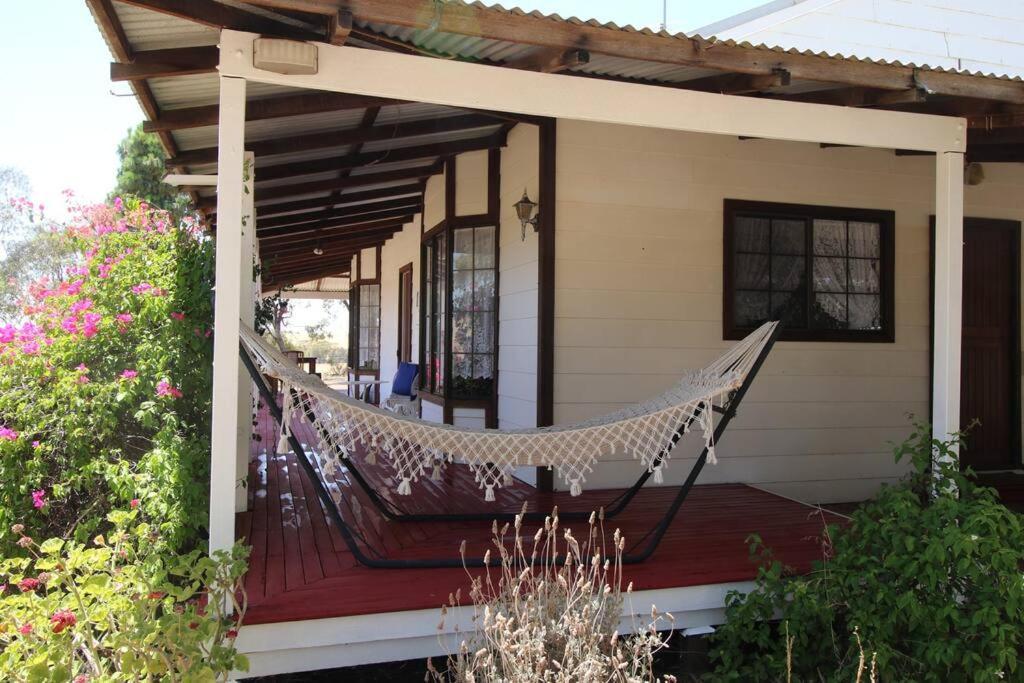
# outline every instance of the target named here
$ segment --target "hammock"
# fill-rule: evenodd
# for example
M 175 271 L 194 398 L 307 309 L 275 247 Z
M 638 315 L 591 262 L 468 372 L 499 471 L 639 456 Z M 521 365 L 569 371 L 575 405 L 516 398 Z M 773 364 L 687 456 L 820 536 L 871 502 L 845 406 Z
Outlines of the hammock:
M 674 446 L 696 424 L 701 429 L 705 446 L 658 524 L 622 557 L 623 564 L 641 563 L 654 552 L 707 461 L 714 462 L 714 445 L 724 431 L 774 343 L 778 329 L 777 321 L 764 324 L 703 370 L 686 374 L 678 384 L 653 400 L 604 417 L 566 426 L 517 430 L 469 429 L 430 423 L 384 411 L 330 389 L 317 377 L 304 373 L 243 323 L 239 355 L 276 421 L 283 425 L 277 451 L 293 450 L 354 558 L 368 567 L 383 568 L 486 567 L 483 558 L 392 559 L 373 547 L 341 517 L 339 492 L 330 493 L 322 477 L 343 464 L 375 505 L 388 519 L 426 521 L 512 518 L 512 514 L 395 514 L 358 473 L 348 453 L 358 445 L 371 448 L 367 459 L 386 456 L 402 478 L 396 492 L 409 496 L 412 483 L 426 474 L 428 466 L 434 476 L 449 462 L 466 462 L 488 499 L 517 465 L 544 465 L 555 468 L 576 494 L 599 454 L 627 447 L 646 467 L 638 481 L 621 496 L 613 514 L 623 508 L 652 474 L 657 482 Z M 297 409 L 313 425 L 320 441 L 316 467 L 290 429 L 292 414 Z M 267 375 L 282 382 L 284 401 L 280 409 L 266 380 Z M 562 519 L 587 517 L 590 513 L 561 513 Z M 571 452 L 572 448 L 591 448 L 588 455 Z M 525 517 L 543 519 L 544 513 L 527 513 Z M 357 538 L 367 546 L 367 553 L 358 545 Z M 713 413 L 722 417 L 714 427 Z M 487 455 L 472 450 L 480 447 Z
M 281 382 L 284 399 L 282 430 L 277 450 L 287 452 L 290 423 L 294 414 L 304 415 L 317 428 L 319 453 L 327 455 L 328 474 L 359 445 L 368 450 L 367 461 L 371 465 L 383 456 L 397 472 L 397 494 L 410 496 L 414 482 L 426 475 L 438 481 L 447 463 L 467 463 L 487 502 L 495 500 L 494 489 L 511 483 L 516 467 L 552 467 L 576 497 L 599 458 L 622 452 L 632 455 L 659 484 L 669 463 L 670 444 L 681 425 L 686 433 L 696 423 L 707 447 L 707 461 L 715 464 L 713 410 L 744 382 L 778 324 L 766 323 L 707 367 L 684 375 L 681 380 L 660 396 L 614 413 L 574 424 L 532 429 L 505 430 L 468 428 L 429 422 L 383 410 L 329 388 L 320 378 L 303 371 L 243 323 L 241 341 L 261 373 Z

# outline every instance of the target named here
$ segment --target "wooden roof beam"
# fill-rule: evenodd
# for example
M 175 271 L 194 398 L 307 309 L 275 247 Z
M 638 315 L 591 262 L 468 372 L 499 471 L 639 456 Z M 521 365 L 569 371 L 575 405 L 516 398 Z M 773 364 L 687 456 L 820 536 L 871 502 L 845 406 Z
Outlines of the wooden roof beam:
M 349 36 L 352 32 L 353 26 L 353 18 L 351 13 L 346 10 L 340 10 L 328 17 L 326 34 L 329 42 L 335 45 L 345 45 Z
M 283 137 L 262 141 L 247 142 L 246 148 L 259 159 L 272 155 L 322 149 L 381 140 L 395 140 L 444 132 L 461 131 L 497 125 L 501 122 L 485 114 L 466 114 L 457 116 L 380 125 L 367 128 L 357 128 L 313 134 Z M 208 147 L 183 152 L 166 162 L 167 166 L 183 164 L 197 165 L 202 164 L 215 164 L 217 160 L 217 147 Z
M 285 204 L 258 209 L 257 225 L 261 225 L 260 221 L 265 218 L 284 215 L 291 218 L 304 219 L 320 215 L 326 210 L 335 210 L 340 202 L 335 196 L 322 199 L 317 199 L 314 203 L 303 206 L 288 208 L 281 210 L 279 206 L 288 206 Z M 386 209 L 410 206 L 422 206 L 422 194 L 417 194 L 374 202 L 361 203 L 343 207 L 337 210 L 347 211 L 349 215 L 353 215 Z
M 256 176 L 256 183 L 305 176 L 318 173 L 351 169 L 378 163 L 402 162 L 433 158 L 466 152 L 493 149 L 505 146 L 507 137 L 507 127 L 498 132 L 487 136 L 456 141 L 415 146 L 348 155 L 336 158 L 328 158 L 272 165 L 261 164 Z
M 268 229 L 284 227 L 299 228 L 310 225 L 310 229 L 318 223 L 337 225 L 344 225 L 377 219 L 403 217 L 414 214 L 422 210 L 422 205 L 418 203 L 383 209 L 367 211 L 354 211 L 349 210 L 325 211 L 295 215 L 288 215 L 261 220 L 257 218 L 257 236 L 262 236 L 267 233 Z
M 316 237 L 312 234 L 308 235 L 303 239 L 271 245 L 261 245 L 261 253 L 265 253 L 269 259 L 275 259 L 278 264 L 287 259 L 298 259 L 298 263 L 302 263 L 301 259 L 305 259 L 307 263 L 314 248 L 318 247 L 327 255 L 343 252 L 353 252 L 366 247 L 378 244 L 390 238 L 401 229 L 400 225 L 374 231 L 368 231 L 339 238 Z
M 821 104 L 855 107 L 889 106 L 922 103 L 928 100 L 928 94 L 922 90 L 917 88 L 902 90 L 885 90 L 861 87 L 850 87 L 808 92 L 784 97 L 788 100 Z
M 731 72 L 768 75 L 775 69 L 786 69 L 793 78 L 894 90 L 922 89 L 933 95 L 950 95 L 1024 103 L 1024 83 L 1006 79 L 986 78 L 951 72 L 932 71 L 906 66 L 740 46 L 715 40 L 645 33 L 563 21 L 463 3 L 438 3 L 428 10 L 423 0 L 247 0 L 250 4 L 295 10 L 329 16 L 344 4 L 358 24 L 381 23 L 434 31 L 566 50 L 576 48 L 617 57 L 714 69 Z
M 792 80 L 789 72 L 784 69 L 776 69 L 770 74 L 721 74 L 682 82 L 679 87 L 707 92 L 735 95 L 765 92 L 778 88 L 788 86 Z
M 557 47 L 555 48 L 543 48 L 516 60 L 505 62 L 503 66 L 513 68 L 536 71 L 546 73 L 557 73 L 590 63 L 590 54 L 585 50 L 575 48 L 566 50 Z
M 279 199 L 289 199 L 303 197 L 307 195 L 369 185 L 380 184 L 403 180 L 424 180 L 443 171 L 443 163 L 433 164 L 406 169 L 356 175 L 340 179 L 331 179 L 320 181 L 309 181 L 258 189 L 256 193 L 256 201 Z M 216 195 L 197 199 L 197 207 L 207 209 L 216 206 Z M 389 191 L 395 188 L 381 188 L 380 191 Z
M 324 223 L 309 223 L 265 228 L 257 232 L 257 236 L 262 242 L 286 239 L 298 236 L 307 236 L 320 233 L 328 233 L 335 236 L 396 225 L 401 226 L 410 222 L 415 215 L 415 211 L 405 211 L 394 210 L 386 212 L 380 212 L 375 216 L 365 216 L 346 219 L 338 219 Z
M 361 202 L 378 199 L 396 199 L 404 197 L 415 197 L 422 198 L 424 190 L 424 182 L 417 182 L 403 185 L 358 192 L 299 200 L 280 202 L 268 200 L 264 203 L 257 202 L 257 215 L 275 215 L 292 211 L 299 211 L 316 208 L 333 208 L 341 206 L 351 206 Z
M 298 95 L 291 95 L 252 100 L 246 102 L 246 121 L 252 121 L 308 114 L 366 108 L 370 106 L 400 104 L 399 101 L 383 98 L 337 93 L 311 91 Z M 219 118 L 219 105 L 200 106 L 168 110 L 144 123 L 144 131 L 149 132 L 171 131 L 206 126 L 217 125 Z
M 110 64 L 110 77 L 112 81 L 137 81 L 149 78 L 182 76 L 209 73 L 214 73 L 219 62 L 219 49 L 215 46 L 176 48 L 139 52 L 135 52 L 129 62 L 114 62 Z

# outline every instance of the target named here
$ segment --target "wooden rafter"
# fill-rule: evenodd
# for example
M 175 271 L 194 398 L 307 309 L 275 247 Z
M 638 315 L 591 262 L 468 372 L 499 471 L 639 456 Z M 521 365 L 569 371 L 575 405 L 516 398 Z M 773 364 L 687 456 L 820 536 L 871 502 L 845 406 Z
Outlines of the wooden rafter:
M 247 149 L 260 159 L 278 154 L 324 149 L 373 141 L 391 140 L 398 141 L 406 138 L 455 131 L 466 131 L 500 124 L 494 118 L 483 114 L 465 114 L 456 116 L 413 121 L 402 123 L 378 125 L 365 128 L 360 127 L 337 131 L 275 138 L 270 140 L 247 142 Z M 214 164 L 217 159 L 217 147 L 209 147 L 181 152 L 177 157 L 167 160 L 167 166 L 185 164 Z
M 685 88 L 690 89 L 736 95 L 770 91 L 777 88 L 788 86 L 792 80 L 789 72 L 783 69 L 778 69 L 768 74 L 721 74 L 687 81 L 681 84 Z
M 422 195 L 410 195 L 393 199 L 349 205 L 342 208 L 336 208 L 340 198 L 334 196 L 324 199 L 319 199 L 305 206 L 301 206 L 302 202 L 294 202 L 300 206 L 280 210 L 281 205 L 287 207 L 287 204 L 269 206 L 258 211 L 257 226 L 263 225 L 262 220 L 277 216 L 284 216 L 301 220 L 313 218 L 320 215 L 325 211 L 343 211 L 348 215 L 356 215 L 369 212 L 394 208 L 414 206 L 422 206 Z
M 304 258 L 317 246 L 327 255 L 341 252 L 352 251 L 385 241 L 402 227 L 396 224 L 389 227 L 344 236 L 340 238 L 316 238 L 309 236 L 303 239 L 274 245 L 261 246 L 270 259 L 277 258 L 279 263 L 287 257 Z
M 729 72 L 766 75 L 783 68 L 795 79 L 817 81 L 894 90 L 920 89 L 935 95 L 949 95 L 1024 103 L 1024 83 L 1006 79 L 984 78 L 959 73 L 934 71 L 899 65 L 747 47 L 713 40 L 652 34 L 563 21 L 462 3 L 434 3 L 429 5 L 420 0 L 247 0 L 250 4 L 331 15 L 344 5 L 359 24 L 380 23 L 566 50 L 576 48 L 616 57 L 721 70 Z
M 575 48 L 566 50 L 556 47 L 554 48 L 543 48 L 516 60 L 505 62 L 502 66 L 546 73 L 559 73 L 589 63 L 590 59 L 589 53 L 585 50 Z
M 307 114 L 358 109 L 379 105 L 400 104 L 397 100 L 339 93 L 317 92 L 308 92 L 298 95 L 281 96 L 249 101 L 246 106 L 246 121 L 252 121 Z M 169 110 L 144 123 L 144 129 L 148 132 L 168 131 L 216 125 L 219 118 L 219 105 L 207 105 Z
M 358 192 L 351 192 L 336 196 L 318 197 L 308 199 L 289 201 L 278 201 L 257 196 L 257 208 L 260 215 L 273 215 L 316 208 L 334 208 L 338 206 L 347 206 L 371 200 L 384 199 L 397 199 L 410 195 L 422 197 L 424 187 L 422 182 L 408 184 Z
M 423 145 L 348 155 L 336 158 L 328 158 L 261 166 L 260 170 L 256 177 L 257 182 L 285 179 L 332 171 L 341 171 L 381 163 L 403 162 L 434 158 L 466 152 L 492 149 L 505 146 L 508 129 L 504 128 L 498 132 L 487 136 L 456 141 Z
M 394 171 L 362 174 L 341 179 L 330 179 L 322 181 L 307 181 L 261 189 L 257 196 L 260 200 L 291 199 L 313 194 L 351 188 L 411 179 L 423 180 L 441 172 L 442 166 L 436 163 L 428 165 Z M 196 204 L 201 208 L 216 207 L 216 196 L 201 197 Z M 382 192 L 393 188 L 382 188 Z
M 305 239 L 318 235 L 336 237 L 343 236 L 393 225 L 403 225 L 412 220 L 414 212 L 389 211 L 381 213 L 377 216 L 368 216 L 332 221 L 319 228 L 316 224 L 288 225 L 263 229 L 257 234 L 262 243 L 270 243 L 290 240 L 294 242 L 294 238 Z
M 257 221 L 257 235 L 261 237 L 270 233 L 270 229 L 287 227 L 291 229 L 308 229 L 312 230 L 321 225 L 340 226 L 355 224 L 378 219 L 403 217 L 407 215 L 411 215 L 421 210 L 422 206 L 418 203 L 405 206 L 363 212 L 339 211 L 320 212 L 314 215 L 284 216 Z
M 208 73 L 214 73 L 219 62 L 219 52 L 216 46 L 180 48 L 135 52 L 130 62 L 111 62 L 110 67 L 110 77 L 112 81 L 138 81 L 158 77 L 170 77 Z

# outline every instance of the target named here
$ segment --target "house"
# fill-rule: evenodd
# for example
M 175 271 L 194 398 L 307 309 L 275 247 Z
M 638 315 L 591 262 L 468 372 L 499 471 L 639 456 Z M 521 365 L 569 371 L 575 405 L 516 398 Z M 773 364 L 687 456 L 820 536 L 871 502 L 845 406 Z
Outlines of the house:
M 238 359 L 238 335 L 256 294 L 349 280 L 353 381 L 389 381 L 400 361 L 419 362 L 423 419 L 470 427 L 531 428 L 591 418 L 659 393 L 686 368 L 701 367 L 766 318 L 783 320 L 781 336 L 728 433 L 657 553 L 629 569 L 638 589 L 624 619 L 657 607 L 675 612 L 681 629 L 719 624 L 726 591 L 751 585 L 744 538 L 759 532 L 787 563 L 807 568 L 826 513 L 805 504 L 860 501 L 903 474 L 888 445 L 908 434 L 911 413 L 943 436 L 980 417 L 963 459 L 979 470 L 1006 471 L 1020 468 L 1020 231 L 1024 150 L 1024 84 L 1010 73 L 987 75 L 946 65 L 918 65 L 652 32 L 474 4 L 412 0 L 254 0 L 228 3 L 155 0 L 87 0 L 115 59 L 112 77 L 130 82 L 174 169 L 216 233 L 217 275 L 211 548 L 224 548 L 238 536 L 251 542 L 250 613 L 238 641 L 258 674 L 419 657 L 451 647 L 469 616 L 458 609 L 439 633 L 436 608 L 466 579 L 461 569 L 369 569 L 354 561 L 297 453 L 274 454 L 273 424 L 261 413 L 262 442 L 251 443 L 250 379 Z M 487 512 L 526 498 L 540 504 L 565 500 L 567 484 L 547 470 L 523 467 L 504 498 L 485 504 L 472 478 L 416 483 L 413 495 Z M 396 551 L 444 553 L 477 532 L 468 524 L 408 526 L 374 518 L 365 526 Z M 658 518 L 695 458 L 682 453 L 665 473 L 664 487 L 646 486 L 634 526 Z M 588 490 L 623 487 L 637 477 L 638 464 L 627 453 L 605 459 L 587 477 Z M 390 475 L 368 466 L 368 486 L 349 500 L 358 500 Z M 537 208 L 522 221 L 515 206 L 525 195 Z M 599 494 L 584 493 L 585 504 L 601 505 Z M 296 434 L 315 451 L 315 434 Z

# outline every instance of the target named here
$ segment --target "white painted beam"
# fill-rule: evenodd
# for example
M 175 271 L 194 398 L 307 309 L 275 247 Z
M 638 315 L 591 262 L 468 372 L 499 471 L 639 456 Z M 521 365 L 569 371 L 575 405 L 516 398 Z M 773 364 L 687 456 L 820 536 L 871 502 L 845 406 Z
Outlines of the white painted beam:
M 194 186 L 215 187 L 218 183 L 218 178 L 216 174 L 177 174 L 169 173 L 162 178 L 164 183 L 174 186 Z
M 454 61 L 318 43 L 319 72 L 312 75 L 282 75 L 253 67 L 253 34 L 224 30 L 221 35 L 221 73 L 264 83 L 541 116 L 705 133 L 882 148 L 942 152 L 966 150 L 965 122 L 958 118 L 741 97 L 554 74 L 546 74 Z
M 934 438 L 943 439 L 960 430 L 961 329 L 962 315 L 963 242 L 963 154 L 951 152 L 937 155 L 936 166 L 935 249 L 933 391 L 932 424 Z
M 211 448 L 209 546 L 211 551 L 230 548 L 234 541 L 235 489 L 237 485 L 236 458 L 239 448 L 240 399 L 239 390 L 241 365 L 238 354 L 243 274 L 242 269 L 242 224 L 244 208 L 244 146 L 246 81 L 239 78 L 221 77 L 218 140 L 218 228 L 216 238 L 214 323 L 215 327 Z

